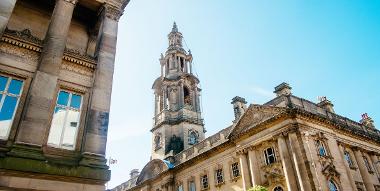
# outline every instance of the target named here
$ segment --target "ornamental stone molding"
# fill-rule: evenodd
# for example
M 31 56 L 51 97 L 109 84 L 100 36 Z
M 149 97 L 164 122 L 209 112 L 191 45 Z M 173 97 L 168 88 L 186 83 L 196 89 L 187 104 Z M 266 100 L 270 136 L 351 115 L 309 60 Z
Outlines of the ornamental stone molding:
M 6 46 L 0 51 L 19 57 L 19 61 L 25 62 L 25 60 L 30 63 L 38 62 L 39 54 L 42 50 L 43 40 L 40 39 L 34 36 L 33 35 L 30 29 L 25 29 L 21 31 L 12 30 L 10 29 L 6 29 L 4 34 L 0 41 L 7 43 L 1 46 Z M 96 60 L 92 57 L 84 53 L 83 55 L 79 50 L 65 48 L 63 59 L 65 61 L 71 62 L 92 69 L 92 70 L 96 68 Z
M 104 4 L 103 9 L 105 12 L 105 16 L 110 19 L 114 20 L 118 22 L 123 13 L 123 12 L 124 11 L 119 8 L 115 6 L 107 4 Z

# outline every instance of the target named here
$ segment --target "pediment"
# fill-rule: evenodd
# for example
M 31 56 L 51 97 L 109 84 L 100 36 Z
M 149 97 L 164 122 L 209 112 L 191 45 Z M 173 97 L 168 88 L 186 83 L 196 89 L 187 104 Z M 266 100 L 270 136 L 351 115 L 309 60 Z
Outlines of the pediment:
M 173 168 L 172 164 L 167 161 L 158 159 L 154 159 L 150 161 L 149 161 L 142 170 L 139 176 L 136 181 L 136 185 L 137 185 L 147 180 L 151 179 L 164 172 L 172 168 Z
M 252 104 L 250 106 L 233 128 L 229 136 L 229 137 L 233 137 L 241 134 L 253 128 L 259 124 L 280 114 L 286 112 L 286 108 L 276 107 L 272 106 L 268 106 Z

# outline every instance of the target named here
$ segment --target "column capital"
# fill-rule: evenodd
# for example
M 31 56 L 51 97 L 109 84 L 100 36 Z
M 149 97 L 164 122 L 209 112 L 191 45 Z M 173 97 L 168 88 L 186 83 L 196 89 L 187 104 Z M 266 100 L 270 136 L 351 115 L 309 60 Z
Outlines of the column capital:
M 243 155 L 247 153 L 248 152 L 247 148 L 243 148 L 238 150 L 237 149 L 236 153 L 238 156 L 241 155 Z
M 77 5 L 75 4 L 79 1 L 77 0 L 62 0 L 69 3 L 70 3 L 74 5 Z
M 108 4 L 104 4 L 102 9 L 100 10 L 105 12 L 105 16 L 110 19 L 114 20 L 118 22 L 123 13 L 123 10 L 120 10 L 122 9 L 115 6 Z

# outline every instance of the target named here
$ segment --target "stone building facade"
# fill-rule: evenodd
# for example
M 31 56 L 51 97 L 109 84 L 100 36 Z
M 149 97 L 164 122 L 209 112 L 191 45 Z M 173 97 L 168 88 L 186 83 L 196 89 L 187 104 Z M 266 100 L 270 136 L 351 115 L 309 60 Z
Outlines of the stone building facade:
M 105 184 L 110 178 L 110 174 L 105 157 L 112 83 L 118 26 L 118 21 L 129 0 L 1 0 L 0 5 L 0 161 L 0 190 L 105 190 Z
M 380 131 L 376 129 L 371 118 L 364 114 L 360 123 L 334 113 L 332 102 L 323 97 L 318 104 L 293 95 L 289 84 L 283 83 L 275 88 L 276 97 L 264 104 L 252 104 L 247 107 L 245 99 L 238 97 L 233 98 L 232 103 L 235 115 L 235 119 L 230 126 L 207 138 L 201 139 L 196 143 L 184 148 L 181 152 L 152 158 L 142 170 L 138 176 L 112 190 L 117 191 L 201 191 L 205 190 L 218 191 L 244 191 L 255 185 L 261 185 L 267 187 L 271 191 L 380 191 Z M 180 127 L 174 122 L 160 128 L 169 129 L 173 126 L 182 130 L 192 127 L 192 123 L 186 123 Z M 165 81 L 161 75 L 160 81 Z M 153 86 L 158 87 L 165 91 L 161 86 Z M 157 87 L 155 90 L 157 100 Z M 156 155 L 153 150 L 152 155 Z

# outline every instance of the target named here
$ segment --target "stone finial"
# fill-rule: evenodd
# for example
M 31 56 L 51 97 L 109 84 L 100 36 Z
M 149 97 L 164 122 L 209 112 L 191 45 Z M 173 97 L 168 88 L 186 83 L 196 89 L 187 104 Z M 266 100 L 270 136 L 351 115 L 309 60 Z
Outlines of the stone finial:
M 290 87 L 288 83 L 282 82 L 284 83 L 282 83 L 275 87 L 275 89 L 274 94 L 275 92 L 277 96 L 287 95 L 291 95 L 292 94 L 291 91 L 292 88 Z
M 130 178 L 132 179 L 138 176 L 139 176 L 139 170 L 137 169 L 132 169 L 130 172 Z
M 326 98 L 326 96 L 320 96 L 322 97 L 318 97 L 319 103 L 317 105 L 323 108 L 329 112 L 334 113 L 336 112 L 334 110 L 333 107 L 334 106 L 331 101 Z
M 235 118 L 233 122 L 236 123 L 244 113 L 246 111 L 247 107 L 246 105 L 247 103 L 245 99 L 241 97 L 237 96 L 235 96 L 232 100 L 231 104 L 233 104 L 233 106 Z
M 178 28 L 177 27 L 176 22 L 173 23 L 172 32 L 178 32 Z
M 367 113 L 365 113 L 361 115 L 362 119 L 361 118 L 360 123 L 367 127 L 374 129 L 375 128 L 374 123 L 374 122 L 371 117 L 369 117 Z

